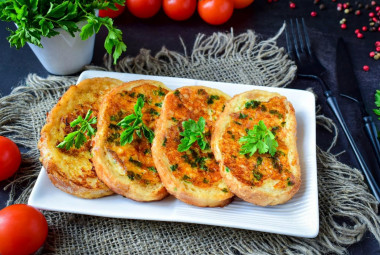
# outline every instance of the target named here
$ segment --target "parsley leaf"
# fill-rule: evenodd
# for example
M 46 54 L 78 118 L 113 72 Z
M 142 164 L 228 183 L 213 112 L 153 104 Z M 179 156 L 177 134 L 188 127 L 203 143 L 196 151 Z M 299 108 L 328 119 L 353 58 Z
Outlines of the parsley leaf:
M 179 134 L 185 138 L 181 138 L 181 142 L 179 145 L 177 149 L 179 152 L 183 152 L 188 150 L 191 146 L 193 143 L 197 142 L 201 149 L 204 150 L 209 148 L 209 144 L 206 140 L 204 132 L 205 126 L 206 123 L 204 118 L 200 117 L 197 123 L 195 120 L 190 119 L 187 121 L 183 121 L 182 124 L 184 131 Z
M 74 145 L 76 149 L 79 149 L 86 141 L 87 143 L 87 138 L 89 139 L 93 136 L 94 136 L 96 131 L 91 125 L 97 123 L 97 119 L 98 118 L 94 117 L 90 119 L 91 113 L 92 115 L 92 110 L 89 110 L 83 120 L 82 116 L 78 116 L 75 120 L 70 123 L 70 125 L 72 128 L 78 125 L 80 126 L 79 130 L 72 132 L 65 136 L 64 141 L 57 145 L 58 148 L 64 148 L 68 150 Z M 87 131 L 87 136 L 86 136 L 85 132 L 86 133 Z
M 257 151 L 262 154 L 269 152 L 273 157 L 275 153 L 278 144 L 273 133 L 268 129 L 261 119 L 258 124 L 254 126 L 253 130 L 248 130 L 247 136 L 241 137 L 238 142 L 242 144 L 240 154 L 246 154 L 250 153 L 250 157 Z
M 375 97 L 375 103 L 378 108 L 377 109 L 373 109 L 374 113 L 379 116 L 380 116 L 380 90 L 376 90 Z M 379 118 L 380 120 L 380 117 Z
M 154 132 L 146 126 L 143 122 L 142 118 L 143 114 L 142 113 L 142 109 L 144 105 L 144 101 L 142 97 L 138 97 L 137 101 L 134 107 L 134 109 L 135 113 L 132 114 L 127 116 L 116 125 L 120 126 L 125 129 L 121 134 L 120 137 L 120 143 L 122 146 L 133 141 L 133 135 L 135 132 L 138 137 L 142 138 L 143 134 L 148 140 L 151 144 L 154 138 Z

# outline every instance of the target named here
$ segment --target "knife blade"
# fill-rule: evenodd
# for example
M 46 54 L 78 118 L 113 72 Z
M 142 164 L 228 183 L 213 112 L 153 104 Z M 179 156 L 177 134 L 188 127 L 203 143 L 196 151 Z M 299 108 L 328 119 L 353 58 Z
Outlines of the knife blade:
M 352 64 L 352 61 L 348 50 L 346 44 L 342 38 L 339 38 L 337 43 L 336 62 L 337 63 L 336 67 L 338 86 L 341 96 L 348 98 L 355 102 L 359 106 L 364 124 L 366 132 L 370 141 L 376 156 L 377 163 L 380 167 L 380 144 L 377 138 L 377 130 L 374 122 L 372 117 L 369 113 L 368 108 L 366 104 L 367 100 L 363 100 L 363 96 L 362 90 L 356 78 Z

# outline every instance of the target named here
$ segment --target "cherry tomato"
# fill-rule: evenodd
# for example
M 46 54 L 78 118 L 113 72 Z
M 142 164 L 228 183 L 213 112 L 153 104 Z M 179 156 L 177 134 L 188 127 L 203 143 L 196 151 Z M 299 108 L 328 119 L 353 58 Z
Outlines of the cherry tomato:
M 208 23 L 214 25 L 219 25 L 225 23 L 232 16 L 234 8 L 234 5 L 233 0 L 200 0 L 198 3 L 198 12 L 202 19 Z
M 244 8 L 248 6 L 255 1 L 253 0 L 233 0 L 234 2 L 234 7 L 235 9 L 239 9 Z
M 0 181 L 4 180 L 12 176 L 19 168 L 21 161 L 21 155 L 19 150 L 17 146 L 14 142 L 7 138 L 2 136 L 0 136 Z
M 163 0 L 163 7 L 164 11 L 168 17 L 172 18 L 171 19 L 180 21 L 185 20 L 191 17 L 193 14 L 196 8 L 196 4 L 197 4 L 196 0 Z
M 118 16 L 124 12 L 125 8 L 126 7 L 118 4 L 115 4 L 115 5 L 118 9 L 117 11 L 110 9 L 109 8 L 104 10 L 99 10 L 99 16 L 102 17 L 107 17 L 114 18 Z
M 161 4 L 162 0 L 127 0 L 126 3 L 127 6 L 129 11 L 135 16 L 141 18 L 148 18 L 152 17 L 156 14 L 157 14 L 161 7 Z
M 32 254 L 40 248 L 45 242 L 48 232 L 48 224 L 43 214 L 33 207 L 23 204 L 15 204 L 0 210 L 0 254 L 5 255 L 11 254 L 12 255 L 23 255 Z

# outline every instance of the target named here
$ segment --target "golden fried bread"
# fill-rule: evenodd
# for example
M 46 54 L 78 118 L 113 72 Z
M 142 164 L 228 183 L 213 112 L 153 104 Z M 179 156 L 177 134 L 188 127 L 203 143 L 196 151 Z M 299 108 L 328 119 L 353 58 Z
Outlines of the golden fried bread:
M 133 141 L 122 146 L 120 143 L 120 136 L 123 131 L 121 127 L 117 125 L 123 118 L 134 113 L 134 107 L 139 97 L 144 98 L 144 105 L 142 109 L 143 119 L 144 124 L 154 131 L 156 120 L 161 112 L 162 103 L 169 90 L 163 83 L 157 81 L 145 80 L 136 81 L 125 83 L 121 86 L 114 89 L 105 97 L 101 105 L 99 115 L 98 128 L 93 149 L 95 170 L 100 179 L 110 187 L 113 191 L 126 197 L 138 201 L 153 201 L 162 199 L 169 194 L 163 185 L 157 172 L 152 158 L 151 145 L 145 136 L 140 137 L 135 133 L 133 135 Z
M 293 197 L 299 189 L 301 182 L 301 175 L 298 154 L 296 144 L 296 121 L 294 108 L 286 98 L 277 93 L 273 93 L 259 90 L 253 90 L 235 96 L 230 100 L 217 122 L 213 133 L 212 142 L 212 149 L 215 155 L 216 159 L 220 164 L 220 171 L 223 178 L 230 189 L 233 193 L 244 200 L 254 204 L 262 206 L 273 205 L 284 203 Z M 256 151 L 251 157 L 247 154 L 243 155 L 240 153 L 241 147 L 240 138 L 247 135 L 247 130 L 251 130 L 261 119 L 269 130 L 274 134 L 278 144 L 276 153 L 272 157 L 270 153 L 260 154 Z
M 89 109 L 93 111 L 91 117 L 97 117 L 98 111 L 99 103 L 108 90 L 122 84 L 120 80 L 108 78 L 94 78 L 85 80 L 77 85 L 71 86 L 58 102 L 48 115 L 47 122 L 41 131 L 41 137 L 38 146 L 40 150 L 40 160 L 47 172 L 50 179 L 55 186 L 63 191 L 76 196 L 84 198 L 96 198 L 114 194 L 104 183 L 100 181 L 96 175 L 92 162 L 93 158 L 91 152 L 91 138 L 80 149 L 72 148 L 68 150 L 55 147 L 61 142 L 67 134 L 73 132 L 74 128 L 70 127 L 70 123 L 80 115 L 83 119 Z
M 225 206 L 232 201 L 233 194 L 229 190 L 223 181 L 220 174 L 218 165 L 210 148 L 202 151 L 197 142 L 192 144 L 189 150 L 180 153 L 177 149 L 182 139 L 180 135 L 183 130 L 182 122 L 191 119 L 197 122 L 201 116 L 206 120 L 205 135 L 209 144 L 211 140 L 211 133 L 214 128 L 215 121 L 223 110 L 226 103 L 230 97 L 219 90 L 200 86 L 190 86 L 180 88 L 167 94 L 164 101 L 161 115 L 157 123 L 155 137 L 152 148 L 153 158 L 161 179 L 169 193 L 186 203 L 198 206 L 207 207 Z

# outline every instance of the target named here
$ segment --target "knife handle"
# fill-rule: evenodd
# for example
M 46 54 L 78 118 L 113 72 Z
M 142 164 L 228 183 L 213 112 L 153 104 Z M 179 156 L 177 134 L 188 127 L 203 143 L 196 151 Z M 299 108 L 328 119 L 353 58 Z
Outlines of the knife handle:
M 380 167 L 380 144 L 377 138 L 377 130 L 375 125 L 371 116 L 365 116 L 363 118 L 365 125 L 365 129 L 370 140 L 376 155 L 376 158 L 379 165 Z
M 380 189 L 375 180 L 370 170 L 364 160 L 346 124 L 344 120 L 337 102 L 336 98 L 333 96 L 331 91 L 325 91 L 325 93 L 324 93 L 327 98 L 327 102 L 330 107 L 334 113 L 344 132 L 353 150 L 359 164 L 366 178 L 370 188 L 377 201 L 380 202 Z

